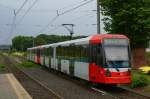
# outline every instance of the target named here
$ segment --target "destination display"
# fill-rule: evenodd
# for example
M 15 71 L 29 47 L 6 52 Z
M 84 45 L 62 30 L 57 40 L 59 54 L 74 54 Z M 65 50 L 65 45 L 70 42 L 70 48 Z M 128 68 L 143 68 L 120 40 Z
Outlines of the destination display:
M 118 39 L 114 38 L 106 38 L 108 39 L 104 39 L 104 45 L 128 45 L 128 39 L 120 39 L 116 38 Z

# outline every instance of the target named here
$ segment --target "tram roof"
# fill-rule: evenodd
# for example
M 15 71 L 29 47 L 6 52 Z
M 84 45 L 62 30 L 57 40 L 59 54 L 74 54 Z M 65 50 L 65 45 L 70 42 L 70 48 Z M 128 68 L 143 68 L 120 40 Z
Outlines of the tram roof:
M 115 37 L 120 38 L 128 38 L 126 36 L 118 34 L 98 34 L 90 36 L 89 36 L 85 38 L 78 39 L 67 41 L 61 42 L 50 44 L 43 45 L 30 48 L 29 48 L 26 50 L 39 49 L 52 47 L 63 46 L 67 46 L 73 44 L 73 45 L 88 44 L 91 42 L 95 42 L 94 43 L 98 41 L 101 41 L 103 37 L 104 38 L 111 38 Z

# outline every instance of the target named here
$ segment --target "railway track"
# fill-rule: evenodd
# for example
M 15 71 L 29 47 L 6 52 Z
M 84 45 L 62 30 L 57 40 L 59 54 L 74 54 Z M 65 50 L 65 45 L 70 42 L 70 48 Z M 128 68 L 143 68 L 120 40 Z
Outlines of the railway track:
M 27 91 L 31 96 L 34 99 L 64 99 L 52 90 L 44 85 L 40 82 L 30 76 L 20 69 L 15 66 L 13 65 L 15 65 L 14 61 L 11 60 L 8 56 L 4 55 L 3 56 L 3 60 L 6 67 L 7 72 L 12 73 L 13 73 L 18 80 Z
M 96 88 L 98 87 L 92 87 L 92 89 L 98 92 L 100 92 L 106 94 L 112 95 L 114 98 L 115 99 L 150 99 L 150 97 L 136 92 L 130 89 L 125 88 L 117 86 L 108 86 L 110 87 L 106 86 L 105 85 L 105 89 L 104 87 L 98 88 L 100 87 Z
M 50 71 L 52 72 L 56 75 L 60 76 L 65 79 L 77 84 L 78 85 L 85 88 L 89 90 L 92 90 L 101 94 L 102 95 L 109 95 L 109 96 L 114 98 L 115 99 L 150 99 L 150 96 L 144 95 L 140 93 L 138 93 L 133 90 L 120 86 L 112 86 L 102 85 L 94 87 L 90 84 L 89 84 L 86 82 L 79 81 L 79 79 L 75 79 L 67 76 L 68 75 L 63 75 L 54 71 Z M 49 70 L 45 69 L 43 70 L 47 71 Z
M 86 90 L 90 90 L 93 91 L 102 95 L 106 95 L 112 98 L 107 98 L 109 99 L 150 99 L 150 97 L 137 93 L 131 90 L 128 90 L 128 89 L 116 86 L 103 86 L 93 87 L 86 84 L 84 83 L 86 82 L 82 82 L 77 79 L 72 79 L 72 78 L 65 75 L 63 75 L 60 73 L 54 72 L 56 71 L 51 71 L 53 74 L 58 76 L 62 78 L 70 81 L 80 86 L 80 87 L 84 87 Z M 37 81 L 39 85 L 43 87 L 44 85 L 44 89 L 51 91 L 49 92 L 52 93 L 53 97 L 53 98 L 57 99 L 55 98 L 60 99 L 67 99 L 62 96 L 56 94 L 53 90 L 49 89 L 50 88 L 46 86 L 41 82 L 38 81 L 40 80 L 37 80 L 32 77 L 31 77 L 23 71 L 21 69 L 20 71 L 26 75 L 31 79 L 33 79 L 36 83 Z M 5 57 L 8 63 L 12 63 L 11 60 L 8 59 L 8 57 Z M 48 72 L 50 72 L 46 69 L 43 70 Z M 43 99 L 41 98 L 34 98 L 37 99 Z M 9 69 L 11 67 L 10 65 Z M 19 77 L 20 80 L 20 75 Z M 45 99 L 47 98 L 42 98 Z M 101 98 L 104 99 L 106 98 Z M 15 75 L 17 75 L 16 73 Z M 17 74 L 19 75 L 21 74 Z M 49 99 L 48 97 L 47 99 Z M 11 62 L 8 62 L 9 61 Z M 14 67 L 13 68 L 14 70 Z M 12 68 L 11 69 L 12 71 Z

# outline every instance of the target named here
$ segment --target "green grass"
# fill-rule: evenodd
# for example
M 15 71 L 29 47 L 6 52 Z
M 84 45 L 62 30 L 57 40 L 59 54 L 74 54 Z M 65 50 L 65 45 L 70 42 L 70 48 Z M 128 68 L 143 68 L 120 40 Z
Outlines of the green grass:
M 150 75 L 147 75 L 142 73 L 138 71 L 134 71 L 136 70 L 132 71 L 132 84 L 129 86 L 132 88 L 144 87 L 150 85 Z
M 32 62 L 28 61 L 24 61 L 21 63 L 16 64 L 17 67 L 22 68 L 39 68 L 41 66 L 39 65 L 38 65 Z
M 0 71 L 5 71 L 5 65 L 1 64 L 0 65 Z

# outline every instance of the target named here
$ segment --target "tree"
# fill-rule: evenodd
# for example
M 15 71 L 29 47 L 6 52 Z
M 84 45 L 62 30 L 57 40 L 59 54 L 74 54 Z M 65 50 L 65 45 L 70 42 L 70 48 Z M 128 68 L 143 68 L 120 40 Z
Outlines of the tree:
M 27 48 L 32 47 L 33 41 L 33 37 L 17 36 L 16 37 L 12 39 L 12 48 L 17 50 L 18 51 L 25 51 Z
M 39 35 L 34 38 L 30 36 L 17 36 L 12 39 L 12 48 L 17 50 L 18 51 L 24 51 L 28 48 L 33 47 L 33 42 L 34 44 L 34 46 L 42 45 L 46 44 L 57 43 L 55 42 L 60 42 L 68 40 L 70 40 L 70 36 L 66 36 L 52 35 L 41 34 Z M 73 39 L 82 38 L 87 36 L 75 36 L 77 37 L 73 37 Z
M 38 35 L 34 40 L 35 40 L 35 46 L 39 45 L 43 45 L 47 43 L 46 41 L 47 39 L 47 35 L 43 34 Z
M 99 0 L 101 1 L 100 3 L 102 7 L 102 13 L 105 17 L 106 16 L 103 20 L 105 25 L 105 30 L 111 33 L 123 34 L 129 37 L 130 39 L 133 55 L 134 59 L 134 63 L 138 63 L 139 64 L 133 64 L 136 66 L 144 65 L 146 64 L 145 55 L 145 49 L 147 46 L 150 39 L 150 5 L 150 0 Z M 143 61 L 143 62 L 141 61 L 142 59 Z M 139 63 L 140 61 L 142 63 Z

